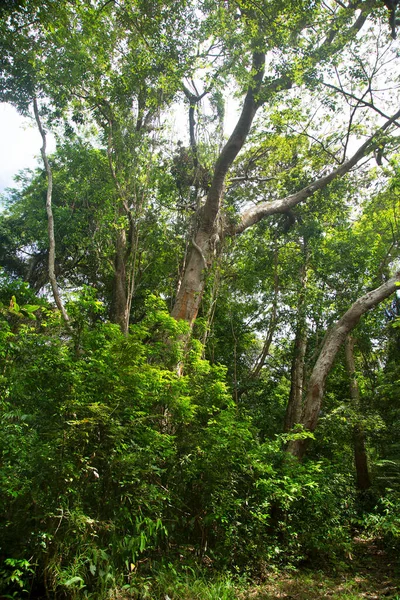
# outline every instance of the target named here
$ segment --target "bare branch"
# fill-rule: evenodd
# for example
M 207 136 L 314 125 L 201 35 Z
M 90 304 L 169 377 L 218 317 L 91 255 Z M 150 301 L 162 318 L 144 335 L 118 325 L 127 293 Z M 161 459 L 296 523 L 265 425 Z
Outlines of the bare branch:
M 328 88 L 341 93 L 346 97 L 354 100 L 358 104 L 362 104 L 364 107 L 373 109 L 377 114 L 389 120 L 390 117 L 376 106 L 376 105 L 371 102 L 364 100 L 364 95 L 370 92 L 369 88 L 366 93 L 360 98 L 353 94 L 345 90 L 341 87 L 338 87 L 332 84 L 326 82 L 322 82 L 323 85 Z M 400 122 L 395 121 L 393 122 L 396 126 L 400 127 Z

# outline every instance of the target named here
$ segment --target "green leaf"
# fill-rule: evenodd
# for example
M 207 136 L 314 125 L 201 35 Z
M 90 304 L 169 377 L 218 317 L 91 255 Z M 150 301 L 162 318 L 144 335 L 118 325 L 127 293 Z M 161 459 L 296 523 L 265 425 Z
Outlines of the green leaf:
M 25 305 L 20 309 L 29 313 L 30 313 L 34 312 L 40 308 L 40 305 L 32 305 L 29 304 Z
M 81 589 L 85 586 L 83 578 L 82 578 L 78 576 L 74 576 L 66 581 L 64 584 L 67 587 L 76 587 L 77 583 L 79 585 L 79 589 Z

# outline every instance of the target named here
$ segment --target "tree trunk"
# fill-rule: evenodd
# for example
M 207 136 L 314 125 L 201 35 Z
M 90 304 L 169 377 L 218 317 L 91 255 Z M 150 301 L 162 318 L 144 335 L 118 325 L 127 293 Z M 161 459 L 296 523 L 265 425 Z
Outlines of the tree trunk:
M 291 430 L 294 425 L 300 421 L 302 408 L 304 371 L 305 356 L 307 345 L 306 316 L 306 296 L 307 274 L 307 252 L 305 242 L 304 243 L 304 250 L 305 258 L 301 268 L 300 278 L 301 286 L 299 297 L 298 311 L 293 355 L 291 371 L 291 385 L 287 407 L 284 422 L 284 431 L 287 432 Z
M 290 431 L 295 424 L 300 422 L 302 409 L 303 390 L 304 370 L 304 362 L 307 345 L 307 341 L 305 327 L 305 323 L 298 323 L 294 347 L 294 352 L 291 371 L 291 385 L 284 423 L 284 432 Z
M 361 490 L 367 490 L 371 485 L 365 442 L 365 432 L 361 421 L 355 423 L 353 431 L 354 459 L 355 461 L 357 488 Z M 346 339 L 345 347 L 346 365 L 350 381 L 350 394 L 355 410 L 358 416 L 360 409 L 360 393 L 356 373 L 354 355 L 354 338 L 349 334 Z
M 127 309 L 128 305 L 127 298 L 127 287 L 126 262 L 126 234 L 125 229 L 117 232 L 117 236 L 114 263 L 114 277 L 112 293 L 111 321 L 119 325 L 123 334 L 126 335 L 128 331 L 129 323 L 129 313 Z
M 129 327 L 131 306 L 133 297 L 135 291 L 136 275 L 136 262 L 138 243 L 138 234 L 133 217 L 125 203 L 119 208 L 119 216 L 122 217 L 126 216 L 129 221 L 129 227 L 128 232 L 124 229 L 120 229 L 117 233 L 114 261 L 114 275 L 112 293 L 112 302 L 110 314 L 111 321 L 119 325 L 123 334 L 127 336 Z
M 54 218 L 52 208 L 52 190 L 53 186 L 52 171 L 47 157 L 46 148 L 46 134 L 42 126 L 36 97 L 33 97 L 33 104 L 35 117 L 42 140 L 41 153 L 47 176 L 46 210 L 48 223 L 49 254 L 48 261 L 48 273 L 54 299 L 58 309 L 59 309 L 65 322 L 69 323 L 69 318 L 61 298 L 58 287 L 55 271 L 55 247 Z
M 120 185 L 113 160 L 113 121 L 109 116 L 108 121 L 109 127 L 107 152 L 110 171 L 118 194 L 119 207 L 118 212 L 118 216 L 122 223 L 125 217 L 130 225 L 128 231 L 118 223 L 118 227 L 115 247 L 114 266 L 114 275 L 112 293 L 112 301 L 110 313 L 110 317 L 111 321 L 119 325 L 123 334 L 127 336 L 129 327 L 131 305 L 133 296 L 135 289 L 135 279 L 136 257 L 138 242 L 138 233 L 130 205 L 129 198 L 125 190 Z M 137 204 L 135 201 L 135 206 L 137 210 Z
M 306 431 L 313 432 L 317 424 L 327 377 L 340 347 L 348 335 L 357 324 L 363 314 L 377 305 L 397 290 L 400 280 L 400 270 L 395 276 L 378 288 L 367 293 L 358 299 L 336 324 L 332 326 L 325 336 L 322 349 L 317 360 L 311 375 L 300 421 Z M 290 441 L 286 450 L 301 460 L 306 450 L 309 440 L 304 439 Z
M 192 326 L 198 312 L 205 286 L 206 272 L 215 259 L 217 240 L 220 235 L 234 235 L 239 234 L 262 219 L 273 214 L 284 213 L 326 186 L 336 178 L 344 175 L 380 143 L 379 136 L 393 124 L 400 115 L 400 111 L 390 119 L 373 135 L 364 142 L 353 156 L 330 173 L 312 183 L 293 195 L 271 202 L 263 202 L 243 213 L 236 225 L 220 226 L 220 213 L 226 177 L 235 159 L 245 143 L 257 110 L 273 95 L 283 90 L 292 88 L 294 81 L 290 76 L 284 75 L 276 79 L 263 82 L 265 67 L 265 53 L 258 50 L 252 53 L 251 83 L 247 92 L 240 117 L 234 130 L 221 152 L 215 164 L 211 185 L 204 206 L 197 212 L 198 224 L 182 279 L 171 314 L 175 319 L 184 319 Z M 338 28 L 333 28 L 326 39 L 310 58 L 310 69 L 315 67 L 328 50 L 332 56 L 340 50 L 348 37 L 352 38 L 362 27 L 367 17 L 362 11 L 356 21 L 345 34 L 338 35 Z M 193 102 L 193 95 L 187 92 L 189 99 Z M 255 43 L 259 46 L 261 42 L 255 39 Z M 195 142 L 191 133 L 191 143 Z
M 237 124 L 233 132 L 221 152 L 215 165 L 212 182 L 204 205 L 198 212 L 198 226 L 197 231 L 192 241 L 192 246 L 179 290 L 171 314 L 175 319 L 184 319 L 192 326 L 198 312 L 204 290 L 207 270 L 214 261 L 221 232 L 219 217 L 224 190 L 225 178 L 232 164 L 245 142 L 258 107 L 256 97 L 260 89 L 264 75 L 265 59 L 264 53 L 254 52 L 252 61 L 253 81 L 246 95 L 242 111 Z
M 287 213 L 290 209 L 306 200 L 316 192 L 325 188 L 335 179 L 344 176 L 362 159 L 378 145 L 380 135 L 388 129 L 400 116 L 400 110 L 359 147 L 352 157 L 328 174 L 315 181 L 294 194 L 271 202 L 263 202 L 245 211 L 235 226 L 228 225 L 223 230 L 219 222 L 220 209 L 223 197 L 225 178 L 232 164 L 245 142 L 257 110 L 261 103 L 256 101 L 256 90 L 260 89 L 264 70 L 264 55 L 256 53 L 253 58 L 253 68 L 256 74 L 252 87 L 247 93 L 242 112 L 236 127 L 221 153 L 216 163 L 212 183 L 204 205 L 198 212 L 198 230 L 192 241 L 192 246 L 179 290 L 171 314 L 175 319 L 184 319 L 192 326 L 197 315 L 205 285 L 207 271 L 214 261 L 220 235 L 238 235 L 268 216 L 281 213 Z
M 197 316 L 201 301 L 205 285 L 205 280 L 207 271 L 212 262 L 211 240 L 212 236 L 207 232 L 200 230 L 192 241 L 192 245 L 179 289 L 171 314 L 177 320 L 185 320 L 192 326 Z

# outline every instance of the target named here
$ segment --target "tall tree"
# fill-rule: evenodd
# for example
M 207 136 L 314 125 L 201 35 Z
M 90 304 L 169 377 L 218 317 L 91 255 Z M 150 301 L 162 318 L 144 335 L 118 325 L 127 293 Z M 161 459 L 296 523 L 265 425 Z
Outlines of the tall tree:
M 300 83 L 304 83 L 338 54 L 363 26 L 368 15 L 368 6 L 362 3 L 359 16 L 354 19 L 354 7 L 342 8 L 333 16 L 330 30 L 325 28 L 323 42 L 317 43 L 317 36 L 311 35 L 312 43 L 308 39 L 312 19 L 320 17 L 319 8 L 309 6 L 297 10 L 291 5 L 292 16 L 287 15 L 290 33 L 287 37 L 277 26 L 276 15 L 284 16 L 286 9 L 275 5 L 268 9 L 251 9 L 243 2 L 234 14 L 243 24 L 243 30 L 247 35 L 251 26 L 252 35 L 243 42 L 240 50 L 248 62 L 247 89 L 239 119 L 231 135 L 213 165 L 211 183 L 203 205 L 197 212 L 197 224 L 184 274 L 172 312 L 174 318 L 185 319 L 192 325 L 198 312 L 205 284 L 207 271 L 213 263 L 219 247 L 219 242 L 225 235 L 238 235 L 262 219 L 274 214 L 284 213 L 327 186 L 336 178 L 346 174 L 379 145 L 378 141 L 400 116 L 400 111 L 393 115 L 363 143 L 350 158 L 343 157 L 340 164 L 327 175 L 316 179 L 297 192 L 270 202 L 261 202 L 239 215 L 236 224 L 224 225 L 222 210 L 227 178 L 234 161 L 246 142 L 255 117 L 260 108 L 268 104 L 273 104 L 276 96 Z M 267 53 L 272 52 L 278 42 L 283 45 L 289 57 L 285 63 L 284 75 L 265 75 Z M 276 16 L 272 25 L 268 19 L 269 11 Z M 295 45 L 301 55 L 291 55 Z M 265 186 L 261 182 L 259 195 Z M 348 129 L 351 133 L 352 120 Z

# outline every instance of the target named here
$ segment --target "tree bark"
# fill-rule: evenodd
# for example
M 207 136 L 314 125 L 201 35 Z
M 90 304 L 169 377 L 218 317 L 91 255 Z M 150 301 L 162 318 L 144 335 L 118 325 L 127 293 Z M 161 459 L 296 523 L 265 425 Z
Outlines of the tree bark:
M 189 253 L 187 264 L 171 315 L 177 319 L 185 319 L 191 326 L 197 315 L 205 285 L 205 277 L 209 266 L 213 263 L 221 230 L 218 221 L 223 194 L 225 178 L 232 164 L 245 142 L 258 107 L 257 96 L 260 90 L 263 78 L 265 65 L 265 53 L 254 52 L 252 63 L 253 81 L 247 93 L 239 120 L 233 132 L 221 152 L 215 166 L 212 182 L 204 205 L 198 212 L 198 225 L 196 233 L 192 241 L 192 247 Z
M 306 431 L 313 432 L 317 424 L 327 377 L 340 347 L 348 335 L 358 323 L 362 315 L 377 305 L 397 290 L 400 280 L 400 270 L 397 274 L 378 288 L 367 293 L 354 302 L 351 307 L 343 316 L 326 334 L 321 351 L 314 367 L 309 381 L 300 423 Z M 286 450 L 301 460 L 306 450 L 308 443 L 307 439 L 290 441 Z
M 378 146 L 380 137 L 400 116 L 400 109 L 380 128 L 361 145 L 351 158 L 325 176 L 321 177 L 294 194 L 288 196 L 284 198 L 270 202 L 263 202 L 249 209 L 243 213 L 239 222 L 232 231 L 228 229 L 226 233 L 240 234 L 266 217 L 276 214 L 282 213 L 286 213 L 291 209 L 311 196 L 316 192 L 323 189 L 336 178 L 341 177 L 348 173 L 360 160 L 371 152 Z
M 256 112 L 272 95 L 293 88 L 294 76 L 286 74 L 276 78 L 263 81 L 265 68 L 265 52 L 255 51 L 252 58 L 252 81 L 245 98 L 242 111 L 237 124 L 229 139 L 223 148 L 215 165 L 212 182 L 204 205 L 198 213 L 198 224 L 186 266 L 171 314 L 175 319 L 184 319 L 192 326 L 197 315 L 205 285 L 207 268 L 214 262 L 216 242 L 221 234 L 232 235 L 240 233 L 266 216 L 286 211 L 313 194 L 316 190 L 321 189 L 336 177 L 350 170 L 370 148 L 371 139 L 367 141 L 364 152 L 353 157 L 354 161 L 346 163 L 347 171 L 343 165 L 328 176 L 309 186 L 297 194 L 273 203 L 262 203 L 253 210 L 245 212 L 237 227 L 233 229 L 229 227 L 222 230 L 218 221 L 224 189 L 225 178 L 233 162 L 243 146 L 250 130 Z M 369 8 L 363 4 L 359 15 L 353 24 L 344 32 L 335 24 L 322 43 L 309 57 L 308 68 L 312 69 L 322 60 L 337 53 L 364 25 Z M 388 124 L 379 131 L 387 128 Z
M 55 249 L 54 218 L 52 208 L 52 196 L 53 184 L 52 171 L 47 157 L 46 146 L 46 134 L 43 128 L 41 121 L 36 97 L 33 97 L 33 103 L 34 113 L 36 121 L 42 140 L 41 153 L 47 176 L 46 212 L 47 213 L 49 246 L 48 267 L 48 273 L 54 299 L 58 309 L 59 309 L 64 320 L 68 324 L 69 318 L 61 298 L 58 287 L 55 271 Z
M 113 161 L 112 151 L 113 141 L 113 121 L 109 116 L 108 121 L 109 127 L 107 152 L 110 171 L 118 194 L 119 204 L 118 217 L 122 219 L 126 218 L 129 224 L 128 236 L 125 228 L 121 228 L 119 223 L 118 228 L 115 246 L 114 267 L 114 276 L 112 292 L 112 301 L 110 315 L 111 321 L 119 325 L 123 334 L 127 336 L 129 327 L 131 306 L 135 287 L 135 277 L 136 255 L 138 240 L 138 234 L 125 190 L 121 187 Z
M 365 432 L 361 421 L 359 421 L 354 424 L 353 432 L 354 458 L 355 462 L 357 486 L 359 490 L 365 490 L 370 488 L 371 484 L 365 440 Z M 355 342 L 352 336 L 348 335 L 346 339 L 345 348 L 346 365 L 350 382 L 350 395 L 357 417 L 361 408 L 360 393 L 356 373 L 354 354 L 354 346 Z
M 291 385 L 287 407 L 284 422 L 284 431 L 287 432 L 291 430 L 294 425 L 300 421 L 302 408 L 303 392 L 304 369 L 305 357 L 307 345 L 306 318 L 306 296 L 307 274 L 307 251 L 304 242 L 304 261 L 301 267 L 300 279 L 301 289 L 299 296 L 298 313 L 291 371 Z
M 291 371 L 291 385 L 284 423 L 284 431 L 287 432 L 291 430 L 294 425 L 300 421 L 302 408 L 304 369 L 304 363 L 307 344 L 306 331 L 303 323 L 299 322 L 297 327 Z
M 119 325 L 123 334 L 126 335 L 128 331 L 129 323 L 129 313 L 127 309 L 128 305 L 127 290 L 126 259 L 126 234 L 125 230 L 120 230 L 117 234 L 114 261 L 114 277 L 112 293 L 111 321 Z
M 256 361 L 254 366 L 250 374 L 249 378 L 254 379 L 258 378 L 265 364 L 265 362 L 269 353 L 277 325 L 277 314 L 279 291 L 279 277 L 278 273 L 279 255 L 279 250 L 276 244 L 276 239 L 275 237 L 274 258 L 274 294 L 272 304 L 272 310 L 267 333 L 262 350 Z
M 255 97 L 256 86 L 247 93 L 241 116 L 235 129 L 221 153 L 216 165 L 212 184 L 204 206 L 198 213 L 199 225 L 196 235 L 192 242 L 192 247 L 182 281 L 171 315 L 177 319 L 184 319 L 192 325 L 197 315 L 205 284 L 205 276 L 209 267 L 213 262 L 219 235 L 238 235 L 268 216 L 286 212 L 324 188 L 336 178 L 344 176 L 364 157 L 370 153 L 379 143 L 379 138 L 400 116 L 400 109 L 387 122 L 363 143 L 350 159 L 325 176 L 318 179 L 294 194 L 272 202 L 263 202 L 243 213 L 239 222 L 233 229 L 229 226 L 222 232 L 218 224 L 218 217 L 221 205 L 225 178 L 229 169 L 244 143 L 258 107 Z M 264 62 L 257 53 L 253 62 L 258 66 L 257 77 L 262 78 Z M 261 80 L 257 83 L 261 86 Z

